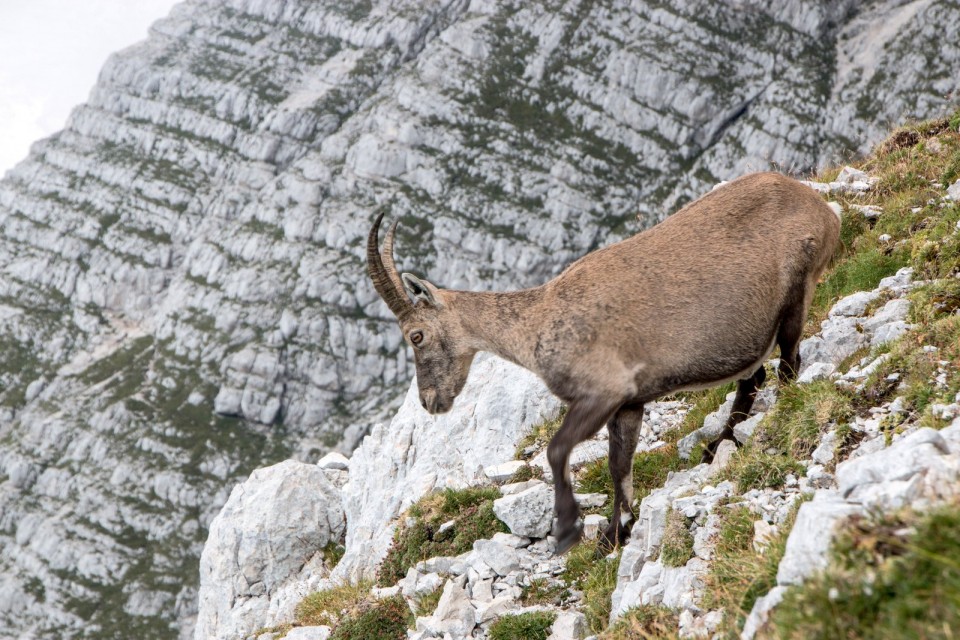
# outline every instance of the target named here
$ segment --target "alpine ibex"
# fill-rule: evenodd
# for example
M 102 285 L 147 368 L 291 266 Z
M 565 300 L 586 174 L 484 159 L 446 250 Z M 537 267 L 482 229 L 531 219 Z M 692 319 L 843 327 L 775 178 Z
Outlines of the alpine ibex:
M 614 515 L 602 541 L 610 548 L 625 541 L 633 514 L 632 462 L 645 403 L 671 392 L 704 388 L 739 380 L 731 416 L 721 436 L 707 447 L 703 459 L 711 461 L 721 440 L 732 438 L 734 425 L 745 418 L 765 377 L 763 363 L 777 345 L 781 352 L 778 377 L 784 382 L 796 376 L 800 362 L 798 344 L 817 280 L 835 251 L 839 236 L 839 218 L 811 188 L 776 173 L 758 173 L 739 178 L 693 202 L 649 230 L 585 255 L 543 286 L 512 292 L 472 292 L 441 289 L 408 273 L 398 274 L 393 257 L 396 222 L 388 231 L 381 254 L 378 250 L 380 213 L 368 236 L 367 263 L 375 288 L 398 319 L 405 339 L 413 347 L 421 404 L 431 414 L 447 412 L 464 385 L 475 353 L 486 350 L 535 372 L 569 408 L 560 429 L 547 446 L 556 490 L 557 554 L 568 550 L 582 536 L 567 463 L 572 448 L 607 424 L 609 432 L 609 468 L 615 484 Z

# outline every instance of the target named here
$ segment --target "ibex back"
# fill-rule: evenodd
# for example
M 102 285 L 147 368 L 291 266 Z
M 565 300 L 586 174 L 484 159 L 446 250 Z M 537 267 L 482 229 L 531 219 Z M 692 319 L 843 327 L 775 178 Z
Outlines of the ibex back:
M 572 448 L 607 424 L 609 432 L 609 468 L 615 484 L 614 515 L 602 539 L 608 548 L 624 542 L 633 516 L 632 461 L 645 402 L 675 391 L 704 388 L 733 380 L 739 381 L 731 415 L 722 435 L 705 449 L 705 462 L 712 459 L 720 440 L 732 438 L 733 426 L 747 416 L 765 376 L 763 363 L 777 345 L 780 349 L 779 379 L 789 381 L 799 369 L 798 345 L 816 283 L 837 248 L 840 220 L 812 189 L 774 172 L 744 176 L 700 198 L 651 229 L 582 257 L 549 283 L 531 289 L 501 293 L 446 290 L 395 269 L 392 252 L 396 223 L 390 228 L 381 254 L 378 250 L 379 215 L 368 237 L 367 264 L 376 289 L 398 319 L 405 339 L 413 347 L 421 403 L 430 414 L 448 412 L 464 384 L 476 352 L 489 351 L 536 373 L 569 408 L 561 427 L 547 447 L 556 490 L 557 552 L 562 554 L 579 540 L 582 530 L 567 463 Z

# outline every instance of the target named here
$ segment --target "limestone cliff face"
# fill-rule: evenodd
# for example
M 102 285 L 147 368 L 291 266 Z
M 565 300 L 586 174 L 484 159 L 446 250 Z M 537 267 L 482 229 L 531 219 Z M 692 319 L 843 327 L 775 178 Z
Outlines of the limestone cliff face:
M 951 3 L 848 0 L 714 3 L 599 2 L 187 0 L 154 26 L 149 39 L 110 58 L 86 104 L 76 109 L 64 131 L 33 146 L 30 156 L 0 181 L 0 626 L 16 636 L 110 636 L 128 629 L 145 638 L 189 634 L 195 605 L 198 557 L 207 528 L 233 483 L 257 467 L 291 454 L 305 459 L 334 446 L 349 450 L 367 426 L 396 406 L 413 369 L 389 316 L 363 275 L 362 244 L 375 208 L 403 221 L 397 249 L 402 268 L 432 275 L 443 286 L 509 288 L 540 283 L 587 250 L 631 233 L 723 178 L 774 164 L 795 171 L 869 147 L 891 121 L 935 115 L 946 106 L 960 52 L 951 28 L 960 21 L 960 8 Z

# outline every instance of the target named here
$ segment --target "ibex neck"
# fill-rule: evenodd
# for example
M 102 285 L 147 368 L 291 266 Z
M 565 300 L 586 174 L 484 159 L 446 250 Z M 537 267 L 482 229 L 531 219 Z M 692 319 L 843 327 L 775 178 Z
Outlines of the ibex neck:
M 459 312 L 464 329 L 475 341 L 474 345 L 478 350 L 490 352 L 533 371 L 534 366 L 533 353 L 534 337 L 539 334 L 539 310 L 542 297 L 542 287 L 512 292 L 475 292 L 457 291 L 454 303 Z

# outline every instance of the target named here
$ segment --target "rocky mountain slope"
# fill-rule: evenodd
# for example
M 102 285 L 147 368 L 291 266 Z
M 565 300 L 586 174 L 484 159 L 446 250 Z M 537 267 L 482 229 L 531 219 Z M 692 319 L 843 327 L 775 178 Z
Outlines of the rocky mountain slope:
M 309 460 L 334 447 L 349 450 L 370 425 L 396 405 L 413 370 L 389 317 L 364 277 L 361 244 L 374 210 L 383 206 L 402 221 L 398 262 L 451 286 L 509 288 L 541 282 L 584 251 L 636 230 L 720 179 L 774 164 L 798 171 L 868 147 L 893 119 L 934 115 L 947 106 L 960 50 L 950 30 L 960 16 L 955 3 L 882 1 L 786 2 L 772 10 L 761 3 L 689 3 L 680 9 L 653 2 L 310 2 L 291 0 L 190 0 L 152 27 L 150 39 L 110 58 L 86 104 L 76 109 L 63 132 L 35 144 L 29 157 L 0 180 L 0 629 L 19 637 L 121 636 L 168 637 L 191 633 L 199 553 L 209 525 L 233 484 L 259 466 L 292 455 Z
M 843 217 L 843 249 L 820 285 L 802 351 L 800 378 L 788 385 L 766 384 L 749 418 L 735 428 L 741 449 L 725 441 L 712 464 L 697 464 L 701 444 L 715 438 L 731 411 L 734 393 L 701 392 L 648 404 L 633 466 L 637 516 L 627 545 L 602 558 L 591 541 L 606 524 L 613 487 L 606 469 L 606 430 L 576 448 L 571 459 L 587 540 L 564 557 L 553 554 L 553 493 L 543 449 L 557 424 L 557 406 L 541 383 L 520 368 L 489 356 L 477 364 L 452 413 L 434 418 L 422 411 L 414 384 L 390 426 L 377 426 L 348 461 L 332 454 L 315 466 L 289 462 L 262 470 L 234 490 L 203 551 L 200 613 L 195 637 L 318 640 L 353 638 L 549 638 L 553 640 L 731 637 L 743 638 L 936 637 L 960 622 L 952 603 L 960 593 L 955 557 L 960 548 L 955 527 L 960 521 L 960 116 L 896 133 L 867 164 L 878 176 L 847 167 L 828 182 L 810 182 Z M 342 509 L 337 519 L 313 519 L 299 531 L 325 543 L 302 545 L 291 556 L 270 549 L 290 538 L 283 515 L 302 509 L 301 493 L 308 495 L 307 511 Z M 347 524 L 342 555 L 328 543 Z M 273 488 L 286 483 L 300 488 L 292 501 Z M 340 492 L 308 490 L 339 483 Z

